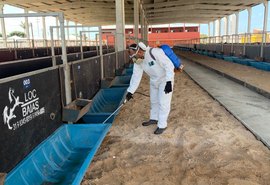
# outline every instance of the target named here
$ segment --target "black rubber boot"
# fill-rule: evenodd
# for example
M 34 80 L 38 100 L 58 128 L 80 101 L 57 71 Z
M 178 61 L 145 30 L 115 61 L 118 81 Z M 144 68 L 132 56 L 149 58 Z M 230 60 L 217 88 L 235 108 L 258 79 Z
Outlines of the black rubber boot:
M 147 126 L 155 124 L 157 124 L 158 121 L 156 120 L 148 120 L 150 121 L 146 121 L 142 123 L 143 126 Z
M 157 128 L 154 132 L 154 134 L 158 134 L 156 135 L 161 134 L 167 129 L 165 128 L 161 128 L 157 127 Z

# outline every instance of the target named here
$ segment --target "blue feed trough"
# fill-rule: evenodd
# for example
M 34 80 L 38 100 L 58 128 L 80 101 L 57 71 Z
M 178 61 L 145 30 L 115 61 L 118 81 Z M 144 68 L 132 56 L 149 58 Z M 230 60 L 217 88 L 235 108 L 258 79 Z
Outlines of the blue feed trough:
M 223 59 L 226 61 L 233 62 L 234 58 L 235 59 L 239 57 L 229 56 L 223 56 Z
M 203 55 L 207 56 L 209 54 L 207 53 L 209 52 L 206 51 L 202 52 L 202 54 Z
M 210 57 L 214 57 L 214 53 L 213 52 L 209 52 L 208 55 Z
M 111 83 L 111 87 L 128 87 L 130 83 L 131 76 L 116 76 Z
M 128 69 L 133 69 L 134 64 L 129 64 Z
M 214 57 L 219 59 L 223 59 L 223 55 L 221 54 L 214 54 Z
M 250 62 L 250 65 L 255 68 L 258 69 L 268 71 L 270 71 L 270 64 L 265 62 Z
M 122 75 L 132 75 L 133 73 L 133 68 L 125 68 L 122 73 Z
M 244 65 L 249 65 L 249 61 L 246 61 L 246 59 L 240 58 L 236 58 L 232 60 L 234 61 L 232 62 Z
M 83 117 L 83 121 L 87 123 L 101 123 L 107 119 L 123 102 L 125 99 L 126 90 L 125 86 L 120 88 L 113 88 L 101 89 L 95 96 L 92 101 L 92 104 L 88 112 Z M 106 123 L 112 123 L 114 119 L 115 115 L 119 112 L 116 112 L 116 114 L 112 116 L 109 120 L 106 121 Z
M 87 124 L 82 125 L 63 125 L 58 129 L 38 146 L 22 161 L 8 174 L 4 185 L 22 185 L 45 184 L 61 184 L 66 185 L 70 184 L 75 185 L 80 184 L 87 169 L 96 152 L 110 128 L 110 124 Z

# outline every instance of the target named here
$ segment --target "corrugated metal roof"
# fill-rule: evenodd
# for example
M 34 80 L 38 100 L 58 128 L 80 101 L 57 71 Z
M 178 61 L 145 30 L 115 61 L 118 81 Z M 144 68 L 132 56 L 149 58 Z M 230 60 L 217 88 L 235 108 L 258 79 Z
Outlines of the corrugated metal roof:
M 223 17 L 245 9 L 251 6 L 254 6 L 260 3 L 264 2 L 264 0 L 191 0 L 143 0 L 142 3 L 149 24 L 158 24 L 179 23 L 183 22 L 188 23 L 206 23 Z M 115 25 L 115 0 L 33 0 L 0 0 L 4 3 L 23 8 L 29 10 L 39 12 L 64 12 L 65 16 L 65 19 L 83 24 L 92 25 Z M 133 24 L 133 0 L 125 0 L 125 16 L 126 24 Z

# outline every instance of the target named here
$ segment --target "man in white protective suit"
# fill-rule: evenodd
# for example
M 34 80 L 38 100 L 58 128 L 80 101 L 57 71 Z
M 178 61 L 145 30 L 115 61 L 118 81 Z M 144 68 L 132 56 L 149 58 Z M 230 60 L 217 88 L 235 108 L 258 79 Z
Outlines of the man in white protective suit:
M 157 124 L 157 127 L 153 134 L 162 134 L 167 127 L 167 121 L 170 111 L 170 110 L 174 80 L 174 65 L 166 55 L 161 48 L 152 48 L 151 52 L 155 59 L 152 58 L 150 54 L 150 47 L 146 47 L 145 43 L 139 42 L 138 45 L 134 44 L 130 45 L 129 50 L 131 57 L 134 62 L 133 73 L 131 79 L 130 84 L 127 90 L 128 92 L 125 98 L 129 101 L 133 96 L 140 83 L 144 71 L 149 75 L 150 79 L 150 99 L 151 105 L 150 116 L 150 120 L 142 123 L 143 126 L 147 126 Z

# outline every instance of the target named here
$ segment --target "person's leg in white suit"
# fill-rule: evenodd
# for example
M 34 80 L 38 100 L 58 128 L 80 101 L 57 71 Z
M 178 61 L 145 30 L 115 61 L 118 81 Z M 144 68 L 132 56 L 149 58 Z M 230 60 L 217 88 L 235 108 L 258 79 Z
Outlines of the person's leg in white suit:
M 151 84 L 150 85 L 150 120 L 148 121 L 143 122 L 142 124 L 143 126 L 147 126 L 155 124 L 157 124 L 158 120 L 159 109 L 158 92 L 158 88 Z
M 153 85 L 150 84 L 150 100 L 151 104 L 150 115 L 150 119 L 153 120 L 158 120 L 159 116 L 159 98 L 158 100 L 159 93 L 159 89 Z
M 171 106 L 172 92 L 165 94 L 164 90 L 165 88 L 166 82 L 159 84 L 159 88 L 158 97 L 159 105 L 158 110 L 159 108 L 158 119 L 158 128 L 162 128 L 162 129 L 167 127 L 167 121 L 170 111 Z M 173 84 L 172 85 L 173 87 Z

